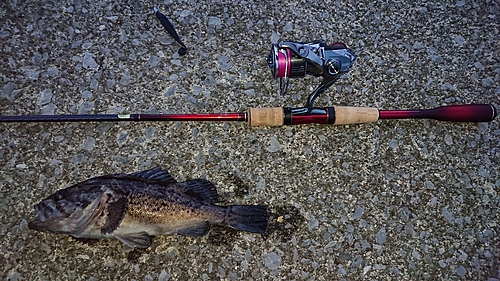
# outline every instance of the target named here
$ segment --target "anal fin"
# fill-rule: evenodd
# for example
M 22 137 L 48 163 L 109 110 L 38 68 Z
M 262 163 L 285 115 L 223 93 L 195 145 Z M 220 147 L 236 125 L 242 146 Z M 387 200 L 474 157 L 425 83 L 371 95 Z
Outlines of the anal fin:
M 131 233 L 123 235 L 117 235 L 115 234 L 114 236 L 123 243 L 131 247 L 136 248 L 147 248 L 152 244 L 152 240 L 151 236 L 147 233 L 143 231 L 144 232 L 135 233 Z
M 203 222 L 202 222 L 190 227 L 182 229 L 177 232 L 179 235 L 188 236 L 192 236 L 197 237 L 204 236 L 209 233 L 210 227 L 210 223 L 207 221 Z

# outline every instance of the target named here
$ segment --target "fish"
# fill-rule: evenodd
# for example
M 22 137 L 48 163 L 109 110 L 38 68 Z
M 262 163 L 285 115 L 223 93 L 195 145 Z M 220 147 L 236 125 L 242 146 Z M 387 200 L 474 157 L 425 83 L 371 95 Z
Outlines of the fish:
M 204 179 L 195 179 L 178 182 L 164 169 L 156 167 L 148 170 L 127 174 L 113 174 L 95 177 L 57 191 L 50 195 L 34 206 L 36 215 L 28 224 L 29 229 L 42 232 L 71 235 L 76 238 L 89 239 L 116 239 L 133 248 L 148 248 L 152 243 L 153 237 L 161 235 L 178 235 L 199 237 L 207 235 L 212 224 L 231 227 L 237 230 L 264 235 L 267 229 L 269 217 L 267 206 L 261 205 L 236 205 L 222 206 L 217 204 L 219 196 L 213 183 Z

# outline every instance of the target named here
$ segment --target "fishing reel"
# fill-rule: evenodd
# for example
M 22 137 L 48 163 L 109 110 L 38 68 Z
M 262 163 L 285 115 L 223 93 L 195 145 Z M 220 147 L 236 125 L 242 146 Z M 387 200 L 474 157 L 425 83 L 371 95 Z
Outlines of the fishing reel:
M 323 40 L 307 43 L 287 41 L 272 45 L 271 51 L 268 55 L 267 62 L 275 79 L 280 79 L 280 93 L 283 94 L 287 91 L 290 78 L 304 77 L 308 74 L 318 77 L 323 77 L 322 82 L 309 96 L 305 107 L 294 109 L 296 114 L 311 114 L 313 110 L 313 106 L 315 99 L 325 91 L 339 79 L 344 74 L 348 72 L 355 61 L 357 57 L 344 43 L 338 42 L 328 46 Z

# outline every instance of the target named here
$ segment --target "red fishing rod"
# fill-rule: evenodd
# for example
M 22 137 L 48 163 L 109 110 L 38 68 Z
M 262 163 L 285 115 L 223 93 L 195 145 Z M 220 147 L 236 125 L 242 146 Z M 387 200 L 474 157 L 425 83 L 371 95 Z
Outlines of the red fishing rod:
M 495 107 L 490 104 L 476 104 L 443 106 L 432 109 L 398 110 L 381 110 L 369 107 L 345 107 L 339 106 L 319 108 L 313 106 L 316 99 L 344 74 L 348 72 L 356 60 L 356 56 L 344 43 L 336 43 L 332 45 L 326 45 L 324 41 L 316 41 L 311 43 L 291 42 L 282 42 L 278 44 L 273 44 L 272 49 L 268 56 L 267 61 L 274 77 L 280 79 L 280 92 L 284 94 L 287 90 L 289 78 L 303 77 L 307 74 L 324 78 L 319 86 L 310 94 L 304 107 L 294 108 L 250 108 L 247 112 L 231 113 L 191 114 L 159 114 L 93 115 L 47 115 L 25 116 L 0 116 L 0 122 L 78 122 L 101 121 L 231 121 L 248 122 L 250 126 L 275 126 L 305 124 L 351 124 L 373 122 L 383 119 L 407 119 L 411 118 L 424 119 L 433 119 L 441 121 L 462 122 L 489 122 L 495 119 L 498 113 Z

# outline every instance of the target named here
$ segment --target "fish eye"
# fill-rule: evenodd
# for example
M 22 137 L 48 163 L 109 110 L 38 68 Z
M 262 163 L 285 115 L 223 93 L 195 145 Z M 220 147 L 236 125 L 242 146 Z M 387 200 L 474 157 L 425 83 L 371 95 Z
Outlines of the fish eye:
M 60 200 L 64 198 L 65 193 L 62 191 L 57 191 L 54 196 L 55 200 L 59 201 Z

